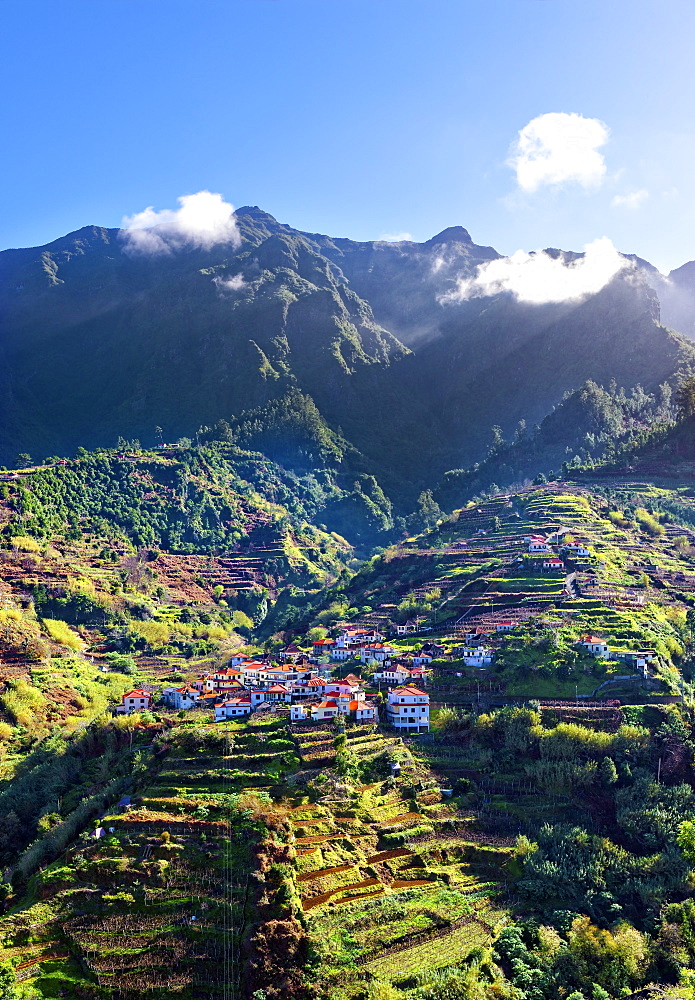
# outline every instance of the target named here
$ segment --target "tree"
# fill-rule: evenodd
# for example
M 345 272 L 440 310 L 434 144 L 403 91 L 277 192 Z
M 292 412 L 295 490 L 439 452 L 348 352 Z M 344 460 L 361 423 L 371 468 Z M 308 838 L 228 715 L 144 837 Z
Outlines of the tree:
M 19 469 L 28 467 L 32 464 L 32 460 L 31 456 L 27 453 L 20 453 L 17 457 L 15 463 L 15 467 Z
M 695 414 L 695 376 L 683 381 L 679 386 L 675 394 L 675 401 L 679 419 L 683 420 Z
M 613 761 L 611 758 L 606 756 L 602 761 L 599 768 L 599 776 L 600 782 L 603 786 L 608 787 L 616 783 L 618 779 L 617 770 Z
M 488 456 L 493 456 L 501 449 L 504 444 L 504 440 L 502 430 L 499 425 L 493 425 L 491 429 L 492 439 L 491 443 L 488 448 Z
M 439 506 L 435 501 L 431 490 L 426 490 L 421 493 L 418 499 L 418 505 L 417 514 L 423 526 L 427 528 L 433 527 L 442 516 L 442 512 Z
M 695 822 L 687 820 L 679 824 L 677 839 L 677 843 L 681 850 L 685 859 L 691 864 L 695 863 Z

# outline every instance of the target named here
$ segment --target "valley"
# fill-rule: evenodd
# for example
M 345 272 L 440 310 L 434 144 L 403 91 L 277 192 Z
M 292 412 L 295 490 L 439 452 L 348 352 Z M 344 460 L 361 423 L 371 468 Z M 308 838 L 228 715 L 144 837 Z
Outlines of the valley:
M 570 973 L 586 1000 L 596 982 L 610 999 L 654 981 L 674 1000 L 691 965 L 686 940 L 688 865 L 677 846 L 694 804 L 691 748 L 693 532 L 679 515 L 692 509 L 689 488 L 615 474 L 540 484 L 473 503 L 357 564 L 346 542 L 301 525 L 237 480 L 235 489 L 205 454 L 185 501 L 168 499 L 181 474 L 173 456 L 81 457 L 75 464 L 4 477 L 0 655 L 3 672 L 0 848 L 5 869 L 2 958 L 20 996 L 224 997 L 422 1000 L 456 988 L 461 996 L 521 998 L 530 975 L 548 998 Z M 427 726 L 393 728 L 392 696 L 415 689 L 426 694 Z M 107 471 L 131 506 L 120 511 L 80 486 L 84 473 L 108 497 Z M 601 933 L 607 949 L 634 956 L 617 967 L 589 942 Z M 204 504 L 234 514 L 189 528 Z M 272 634 L 266 625 L 292 606 L 296 617 Z M 122 712 L 128 694 L 145 694 L 146 709 Z M 578 882 L 566 874 L 576 864 L 587 868 Z M 205 478 L 216 468 L 218 496 Z

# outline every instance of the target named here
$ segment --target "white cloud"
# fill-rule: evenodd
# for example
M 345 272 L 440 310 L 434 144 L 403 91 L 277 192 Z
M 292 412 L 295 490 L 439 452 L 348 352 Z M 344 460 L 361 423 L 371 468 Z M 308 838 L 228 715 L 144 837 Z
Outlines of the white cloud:
M 378 242 L 413 242 L 413 235 L 407 232 L 402 232 L 395 234 L 384 234 L 380 236 Z
M 645 189 L 641 189 L 624 195 L 615 195 L 611 201 L 611 207 L 618 208 L 623 208 L 631 210 L 637 210 L 649 196 L 649 192 Z
M 598 119 L 585 117 L 576 113 L 553 112 L 540 115 L 533 119 L 519 132 L 508 164 L 515 169 L 519 188 L 531 194 L 544 185 L 560 185 L 572 182 L 587 188 L 598 186 L 602 181 L 606 172 L 605 160 L 599 150 L 609 139 L 609 128 Z
M 508 257 L 486 262 L 478 267 L 476 275 L 471 278 L 460 278 L 455 289 L 439 300 L 444 303 L 461 302 L 471 298 L 495 295 L 504 292 L 510 293 L 520 302 L 538 304 L 578 300 L 598 292 L 622 270 L 633 265 L 620 255 L 608 238 L 604 237 L 587 244 L 581 257 L 568 260 L 562 256 L 555 257 L 543 250 L 533 254 L 520 251 Z
M 223 199 L 222 195 L 203 190 L 195 194 L 182 196 L 177 199 L 180 205 L 179 209 L 155 211 L 152 206 L 123 220 L 122 226 L 127 249 L 133 252 L 152 254 L 170 253 L 185 246 L 207 249 L 219 243 L 240 244 L 240 238 L 234 214 L 234 207 Z
M 235 293 L 244 289 L 247 285 L 240 273 L 228 278 L 224 278 L 217 276 L 213 278 L 213 282 L 220 292 Z

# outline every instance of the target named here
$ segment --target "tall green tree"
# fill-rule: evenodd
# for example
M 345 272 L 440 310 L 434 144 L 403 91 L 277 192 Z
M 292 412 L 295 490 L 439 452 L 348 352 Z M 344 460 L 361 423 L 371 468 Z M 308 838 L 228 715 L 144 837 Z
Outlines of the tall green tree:
M 685 419 L 695 414 L 695 375 L 683 381 L 678 388 L 675 394 L 675 401 L 677 408 L 679 419 Z

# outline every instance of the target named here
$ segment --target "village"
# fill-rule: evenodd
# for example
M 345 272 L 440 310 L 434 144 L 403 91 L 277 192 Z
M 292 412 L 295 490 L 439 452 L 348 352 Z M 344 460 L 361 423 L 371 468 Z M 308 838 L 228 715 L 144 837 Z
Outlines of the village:
M 607 541 L 616 528 L 588 509 L 579 496 L 546 494 L 543 503 L 563 512 L 570 526 L 548 522 L 546 510 L 533 511 L 533 495 L 524 521 L 496 500 L 459 514 L 457 539 L 438 538 L 440 551 L 456 552 L 457 566 L 494 566 L 482 580 L 474 581 L 461 614 L 438 623 L 420 613 L 406 619 L 392 615 L 394 604 L 384 603 L 380 612 L 361 615 L 353 622 L 339 622 L 310 640 L 299 637 L 281 649 L 239 653 L 179 685 L 158 686 L 151 683 L 123 695 L 118 714 L 159 707 L 183 713 L 196 708 L 218 722 L 271 712 L 299 725 L 323 724 L 339 717 L 354 723 L 381 723 L 408 734 L 429 732 L 432 713 L 447 705 L 520 702 L 536 697 L 582 702 L 612 700 L 626 688 L 629 698 L 675 696 L 662 677 L 670 659 L 658 642 L 626 642 L 625 622 L 645 621 L 644 636 L 653 635 L 644 609 L 668 604 L 668 595 L 634 583 L 620 566 L 625 581 L 619 581 Z M 554 690 L 543 684 L 548 643 L 571 664 L 564 682 L 556 677 Z M 433 560 L 430 539 L 419 544 L 431 567 Z M 446 580 L 438 581 L 444 588 L 443 607 L 447 602 Z M 518 593 L 507 585 L 517 580 Z M 401 552 L 412 554 L 407 542 Z M 527 527 L 540 520 L 542 528 Z M 513 673 L 513 685 L 504 679 Z

